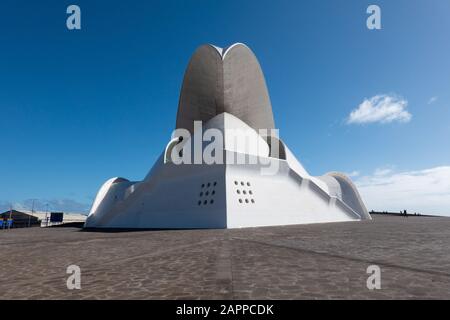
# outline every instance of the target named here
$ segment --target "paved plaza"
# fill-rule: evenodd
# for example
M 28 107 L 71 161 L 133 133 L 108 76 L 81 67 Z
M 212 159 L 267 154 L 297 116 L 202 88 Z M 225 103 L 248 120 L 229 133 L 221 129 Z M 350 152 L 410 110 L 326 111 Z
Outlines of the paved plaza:
M 187 230 L 120 232 L 88 232 L 75 228 L 40 228 L 0 230 L 0 245 L 2 259 L 0 271 L 0 299 L 393 299 L 450 299 L 450 218 L 382 216 L 376 214 L 373 221 L 226 230 Z M 366 288 L 367 268 L 370 264 L 381 267 L 381 289 L 371 291 Z M 74 264 L 81 268 L 81 290 L 68 290 L 66 268 Z

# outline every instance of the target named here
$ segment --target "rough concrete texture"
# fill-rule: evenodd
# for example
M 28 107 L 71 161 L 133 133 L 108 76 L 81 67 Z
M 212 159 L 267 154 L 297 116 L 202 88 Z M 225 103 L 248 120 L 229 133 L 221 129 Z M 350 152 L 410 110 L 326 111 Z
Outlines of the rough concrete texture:
M 193 134 L 194 121 L 201 121 L 205 122 L 217 115 L 226 112 L 237 117 L 256 130 L 263 129 L 275 129 L 271 103 L 264 76 L 258 60 L 251 50 L 243 44 L 237 43 L 226 49 L 222 49 L 209 45 L 204 45 L 198 48 L 192 57 L 186 70 L 181 90 L 177 116 L 176 127 L 187 129 Z
M 0 271 L 0 299 L 267 299 L 439 299 L 450 299 L 450 218 L 375 216 L 373 221 L 243 229 L 122 232 L 118 233 L 84 232 L 77 228 L 22 229 L 0 230 L 0 248 L 2 252 L 2 267 Z M 366 286 L 366 268 L 373 263 L 381 267 L 381 290 L 369 291 Z M 81 266 L 81 290 L 68 290 L 66 286 L 66 267 L 72 264 Z

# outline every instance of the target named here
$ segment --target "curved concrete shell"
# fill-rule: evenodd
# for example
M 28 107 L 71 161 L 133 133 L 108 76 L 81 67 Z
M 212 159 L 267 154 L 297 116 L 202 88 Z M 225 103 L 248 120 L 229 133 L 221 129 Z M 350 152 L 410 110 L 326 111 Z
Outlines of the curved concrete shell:
M 100 189 L 85 224 L 89 228 L 230 228 L 363 220 L 371 218 L 354 184 L 343 174 L 334 172 L 318 177 L 311 177 L 283 140 L 269 132 L 260 132 L 259 129 L 274 129 L 274 124 L 271 105 L 263 74 L 257 60 L 249 48 L 242 44 L 236 44 L 226 49 L 206 45 L 199 48 L 193 56 L 186 71 L 181 92 L 177 118 L 178 131 L 168 140 L 167 146 L 145 178 L 139 182 L 132 182 L 122 178 L 111 178 Z M 199 151 L 202 156 L 213 150 L 212 154 L 223 161 L 208 163 L 203 156 L 202 163 L 192 165 Z M 190 163 L 177 164 L 176 160 L 182 156 Z M 245 137 L 245 144 L 238 143 L 236 138 Z M 202 121 L 200 128 L 193 122 L 197 120 Z M 278 169 L 267 174 L 268 167 Z M 179 135 L 181 131 L 186 132 L 187 136 Z M 243 164 L 238 159 L 245 159 Z
M 205 122 L 217 115 L 226 112 L 237 117 L 255 129 L 271 129 L 275 128 L 271 104 L 264 76 L 259 63 L 252 51 L 244 44 L 238 43 L 224 49 L 209 45 L 204 45 L 198 48 L 191 59 L 185 73 L 180 96 L 176 124 L 176 128 L 184 128 L 193 133 L 193 122 L 197 120 Z

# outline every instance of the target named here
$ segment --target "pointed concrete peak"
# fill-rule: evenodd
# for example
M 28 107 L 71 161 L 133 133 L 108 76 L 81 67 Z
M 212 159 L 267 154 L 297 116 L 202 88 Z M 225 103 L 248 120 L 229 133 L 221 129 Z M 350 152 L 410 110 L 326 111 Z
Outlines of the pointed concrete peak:
M 251 50 L 246 44 L 238 42 L 239 43 L 235 43 L 227 47 L 223 48 L 220 47 L 212 44 L 209 44 L 207 45 L 213 48 L 218 52 L 222 59 L 223 60 L 224 60 L 228 52 L 232 51 L 235 47 L 243 47 L 247 49 L 251 52 L 252 52 Z
M 207 44 L 210 46 L 215 49 L 216 49 L 216 50 L 219 54 L 222 58 L 223 51 L 223 48 L 217 46 L 212 44 Z

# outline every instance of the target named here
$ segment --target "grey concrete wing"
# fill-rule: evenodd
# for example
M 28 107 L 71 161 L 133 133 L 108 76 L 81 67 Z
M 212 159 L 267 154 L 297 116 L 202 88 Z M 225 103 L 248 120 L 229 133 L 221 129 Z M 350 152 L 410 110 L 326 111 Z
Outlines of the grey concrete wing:
M 271 129 L 275 128 L 271 104 L 264 76 L 259 63 L 252 51 L 244 44 L 237 43 L 225 49 L 209 45 L 202 45 L 193 55 L 186 70 L 179 101 L 176 128 L 185 128 L 193 133 L 193 122 L 197 120 L 205 122 L 217 115 L 226 112 L 235 116 L 254 129 Z

